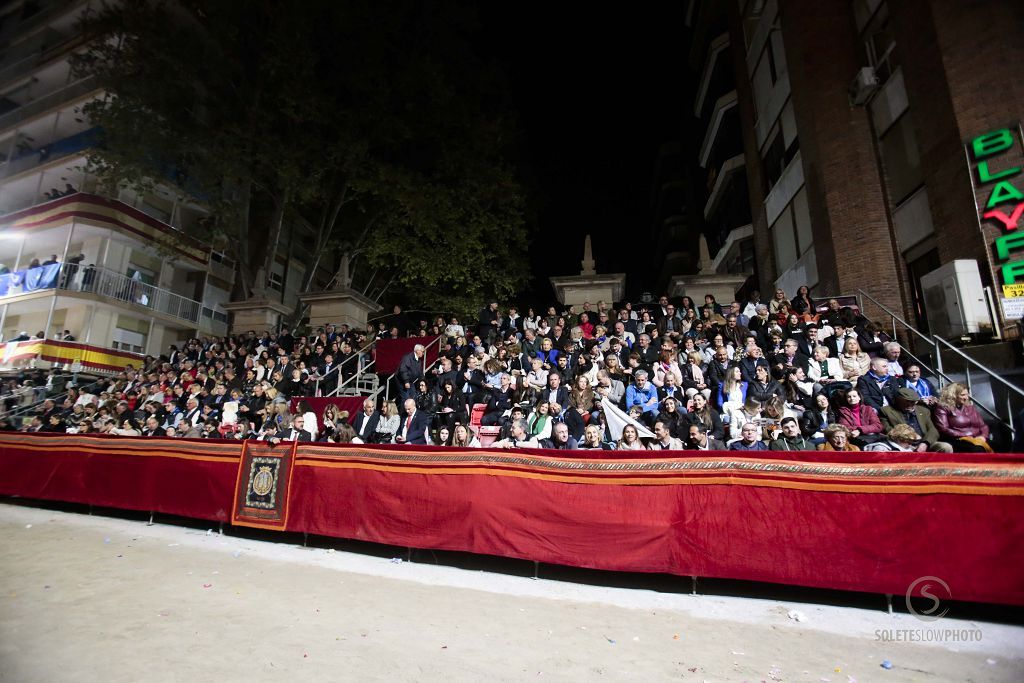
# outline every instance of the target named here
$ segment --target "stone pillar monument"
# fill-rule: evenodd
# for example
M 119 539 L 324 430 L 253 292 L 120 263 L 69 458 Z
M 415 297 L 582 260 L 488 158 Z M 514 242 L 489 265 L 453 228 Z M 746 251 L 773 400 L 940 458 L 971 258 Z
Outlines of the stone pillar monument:
M 585 302 L 596 304 L 599 300 L 609 304 L 622 299 L 626 275 L 622 273 L 612 274 L 598 274 L 592 251 L 591 235 L 585 236 L 583 258 L 581 262 L 581 273 L 576 276 L 550 277 L 550 281 L 559 302 L 566 306 L 573 305 L 579 306 Z
M 735 299 L 737 290 L 745 283 L 750 274 L 720 274 L 716 272 L 714 262 L 710 257 L 708 244 L 705 237 L 702 233 L 699 238 L 699 252 L 698 273 L 689 275 L 677 275 L 672 277 L 669 284 L 669 295 L 674 297 L 689 296 L 698 306 L 703 305 L 705 294 L 712 294 L 718 303 L 726 306 Z
M 592 256 L 592 247 L 590 234 L 587 234 L 585 238 L 584 247 L 584 254 L 583 259 L 581 262 L 582 269 L 580 274 L 583 276 L 592 276 L 596 275 L 595 262 Z

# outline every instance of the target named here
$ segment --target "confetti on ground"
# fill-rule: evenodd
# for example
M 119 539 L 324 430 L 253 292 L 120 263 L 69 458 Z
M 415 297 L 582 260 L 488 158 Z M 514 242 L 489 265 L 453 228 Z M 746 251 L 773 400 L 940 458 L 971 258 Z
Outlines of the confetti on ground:
M 207 584 L 203 584 L 203 588 L 207 588 L 207 589 L 212 587 L 212 584 L 208 583 Z
M 673 640 L 680 640 L 680 635 L 678 634 L 674 634 L 673 636 Z
M 606 636 L 604 636 L 607 641 L 611 644 L 615 644 L 616 642 L 615 640 L 611 639 Z
M 892 663 L 888 660 L 884 660 L 881 664 L 881 667 L 888 670 L 892 669 L 893 667 Z

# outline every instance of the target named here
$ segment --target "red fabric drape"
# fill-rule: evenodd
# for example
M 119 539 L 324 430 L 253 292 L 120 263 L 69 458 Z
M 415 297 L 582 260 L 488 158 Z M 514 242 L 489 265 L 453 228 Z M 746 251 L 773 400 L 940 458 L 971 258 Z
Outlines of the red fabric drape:
M 460 550 L 584 567 L 760 581 L 902 595 L 919 576 L 937 576 L 947 583 L 955 600 L 1024 605 L 1024 460 L 1022 455 L 970 456 L 906 453 L 673 453 L 671 458 L 600 458 L 581 452 L 489 450 L 298 443 L 287 496 L 286 529 L 411 547 Z M 0 494 L 154 511 L 213 520 L 230 521 L 239 477 L 242 442 L 0 433 Z
M 0 440 L 0 494 L 72 502 L 132 510 L 151 511 L 207 520 L 228 521 L 241 450 L 240 443 L 215 440 L 85 436 L 34 438 L 37 444 L 22 440 L 16 448 L 7 443 L 11 437 L 4 435 Z
M 438 355 L 438 344 L 429 345 L 437 339 L 436 336 L 397 339 L 393 340 L 389 339 L 379 340 L 375 346 L 375 356 L 376 364 L 370 369 L 379 374 L 390 375 L 396 371 L 403 356 L 411 352 L 416 344 L 423 344 L 426 348 L 425 360 L 427 366 L 433 363 Z
M 412 547 L 466 551 L 589 568 L 761 581 L 824 588 L 902 595 L 918 576 L 943 577 L 957 600 L 1024 605 L 1024 577 L 1021 573 L 1024 505 L 1018 497 L 892 494 L 853 494 L 739 486 L 589 486 L 477 475 L 422 475 L 348 469 L 295 467 L 292 494 L 305 502 L 293 508 L 288 529 Z

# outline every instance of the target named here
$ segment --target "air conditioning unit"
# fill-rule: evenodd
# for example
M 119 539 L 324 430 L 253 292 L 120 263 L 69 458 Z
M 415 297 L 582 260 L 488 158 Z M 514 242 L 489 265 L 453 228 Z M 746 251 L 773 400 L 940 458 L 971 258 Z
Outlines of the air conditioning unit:
M 933 334 L 945 338 L 955 338 L 984 332 L 991 333 L 993 329 L 990 313 L 976 260 L 961 259 L 952 261 L 921 277 L 920 283 L 930 330 Z
M 879 84 L 877 76 L 873 67 L 864 67 L 859 69 L 848 89 L 849 98 L 852 105 L 859 106 L 864 105 L 878 88 Z

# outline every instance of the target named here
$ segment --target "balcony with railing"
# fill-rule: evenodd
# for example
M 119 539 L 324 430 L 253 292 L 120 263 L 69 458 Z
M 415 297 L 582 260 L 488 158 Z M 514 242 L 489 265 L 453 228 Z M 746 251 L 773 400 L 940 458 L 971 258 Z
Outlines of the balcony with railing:
M 20 106 L 0 115 L 0 132 L 28 121 L 37 116 L 80 98 L 97 90 L 97 80 L 93 75 L 71 83 L 31 100 Z
M 101 267 L 65 263 L 46 265 L 22 271 L 0 275 L 0 301 L 27 293 L 52 289 L 91 294 L 99 297 L 149 309 L 154 312 L 199 326 L 203 313 L 203 307 L 201 303 L 120 273 Z M 226 327 L 226 314 L 210 309 L 210 321 L 219 323 L 210 327 Z
M 16 156 L 6 163 L 0 166 L 0 180 L 32 169 L 42 164 L 81 152 L 95 145 L 98 140 L 101 128 L 93 127 L 48 144 L 36 149 L 27 150 Z

